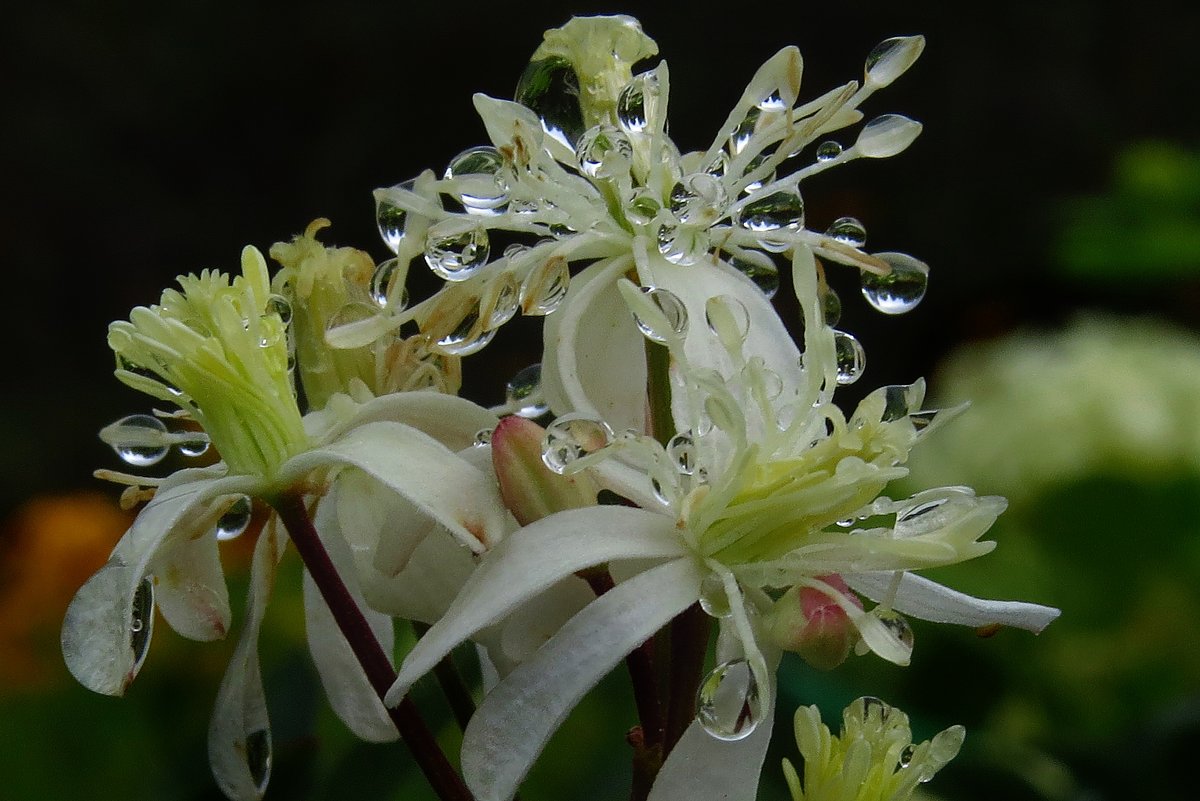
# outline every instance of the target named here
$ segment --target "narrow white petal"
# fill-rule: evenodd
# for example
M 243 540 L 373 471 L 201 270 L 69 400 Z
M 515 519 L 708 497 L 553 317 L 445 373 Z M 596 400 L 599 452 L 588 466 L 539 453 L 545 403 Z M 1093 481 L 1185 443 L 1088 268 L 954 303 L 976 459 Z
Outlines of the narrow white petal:
M 982 599 L 964 594 L 917 575 L 905 573 L 891 605 L 897 611 L 922 619 L 940 623 L 949 623 L 978 627 L 999 624 L 1039 633 L 1061 614 L 1059 609 L 1031 603 Z M 852 589 L 877 602 L 886 597 L 892 584 L 894 573 L 855 573 L 843 577 Z
M 148 568 L 155 577 L 155 601 L 165 621 L 178 633 L 193 640 L 208 641 L 223 638 L 229 629 L 231 614 L 227 588 L 224 576 L 215 532 L 210 531 L 197 537 L 171 538 Z M 227 503 L 218 503 L 216 508 L 224 510 Z
M 680 556 L 684 553 L 672 518 L 626 507 L 602 506 L 563 511 L 520 529 L 487 554 L 444 615 L 436 622 L 408 655 L 385 701 L 395 705 L 407 692 L 409 687 L 458 645 L 564 577 L 582 569 L 616 559 Z
M 648 797 L 648 801 L 752 801 L 756 798 L 759 779 L 773 727 L 774 704 L 769 704 L 762 719 L 754 732 L 742 740 L 732 741 L 720 740 L 708 734 L 698 722 L 693 722 L 684 733 L 665 762 Z
M 572 278 L 568 294 L 560 308 L 546 318 L 542 366 L 543 390 L 548 403 L 557 415 L 575 411 L 600 417 L 619 432 L 628 429 L 643 431 L 645 426 L 644 396 L 646 383 L 645 342 L 616 287 L 616 282 L 631 266 L 627 258 L 597 262 Z
M 222 792 L 233 801 L 254 801 L 261 798 L 269 780 L 272 757 L 271 735 L 258 656 L 258 637 L 277 566 L 283 547 L 283 541 L 273 526 L 262 532 L 256 546 L 251 569 L 251 584 L 247 604 L 247 620 L 218 691 L 209 729 L 208 750 L 213 775 Z
M 463 776 L 479 801 L 503 801 L 510 798 L 548 740 L 582 696 L 629 653 L 697 599 L 702 572 L 695 560 L 685 557 L 651 569 L 603 594 L 577 614 L 529 660 L 516 669 L 487 696 L 465 732 L 463 746 Z
M 68 669 L 81 684 L 97 693 L 121 696 L 135 676 L 140 663 L 134 652 L 130 630 L 135 596 L 151 562 L 171 535 L 186 538 L 194 532 L 192 514 L 221 494 L 255 491 L 258 487 L 256 480 L 243 477 L 220 478 L 223 468 L 181 471 L 166 480 L 117 545 L 108 563 L 79 590 L 67 609 L 61 636 L 62 651 Z
M 342 464 L 359 468 L 414 503 L 424 512 L 448 528 L 473 551 L 481 552 L 503 537 L 507 524 L 507 515 L 494 478 L 470 465 L 427 434 L 399 423 L 371 422 L 353 429 L 323 447 L 294 457 L 280 469 L 284 480 L 300 479 L 319 467 Z

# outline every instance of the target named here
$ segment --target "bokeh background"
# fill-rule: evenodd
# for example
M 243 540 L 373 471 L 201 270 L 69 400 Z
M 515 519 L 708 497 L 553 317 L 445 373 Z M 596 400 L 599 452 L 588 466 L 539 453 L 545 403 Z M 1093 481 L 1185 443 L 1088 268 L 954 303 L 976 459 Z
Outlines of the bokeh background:
M 70 595 L 104 559 L 126 523 L 112 491 L 90 478 L 92 468 L 119 466 L 95 430 L 148 404 L 112 379 L 105 324 L 152 300 L 181 272 L 235 267 L 241 246 L 288 239 L 318 215 L 333 219 L 332 240 L 382 256 L 370 195 L 485 139 L 469 98 L 476 91 L 507 98 L 542 31 L 577 13 L 635 13 L 672 65 L 671 133 L 684 150 L 706 147 L 752 71 L 781 45 L 798 44 L 805 57 L 804 98 L 860 75 L 864 55 L 884 37 L 923 32 L 929 45 L 917 66 L 864 110 L 903 113 L 927 124 L 921 139 L 895 160 L 852 164 L 805 184 L 810 229 L 850 214 L 866 223 L 870 249 L 909 251 L 933 267 L 928 298 L 912 315 L 884 320 L 857 297 L 856 276 L 832 270 L 848 327 L 867 347 L 867 374 L 844 394 L 849 404 L 871 387 L 928 376 L 939 405 L 970 398 L 975 405 L 917 452 L 908 488 L 958 483 L 1010 498 L 994 555 L 938 576 L 966 590 L 1061 605 L 1064 617 L 1038 638 L 1005 630 L 990 638 L 918 623 L 915 661 L 903 670 L 866 656 L 828 675 L 785 661 L 779 724 L 760 797 L 783 798 L 779 757 L 795 755 L 786 720 L 798 703 L 819 703 L 831 722 L 849 699 L 872 693 L 907 709 L 921 738 L 953 722 L 969 728 L 965 753 L 928 788 L 941 799 L 1194 799 L 1190 761 L 1200 744 L 1200 103 L 1195 103 L 1200 6 L 1151 0 L 1109 11 L 1087 2 L 993 4 L 955 11 L 940 3 L 749 3 L 707 7 L 552 3 L 208 2 L 53 2 L 8 8 L 0 34 L 0 79 L 7 111 L 0 132 L 4 274 L 0 432 L 0 799 L 118 798 L 193 801 L 218 797 L 206 764 L 207 716 L 233 642 L 198 646 L 163 630 L 127 699 L 95 697 L 69 680 L 57 650 L 58 626 Z M 283 578 L 267 621 L 263 656 L 277 749 L 269 798 L 430 798 L 400 747 L 355 745 L 326 708 L 304 647 L 298 582 Z M 574 716 L 530 781 L 529 798 L 610 799 L 628 786 L 623 732 L 633 721 L 623 674 L 615 676 Z M 466 366 L 466 394 L 486 404 L 501 401 L 505 379 L 535 359 L 534 325 L 515 324 Z M 246 542 L 228 545 L 233 598 L 243 597 Z M 435 720 L 446 719 L 435 692 L 420 699 Z

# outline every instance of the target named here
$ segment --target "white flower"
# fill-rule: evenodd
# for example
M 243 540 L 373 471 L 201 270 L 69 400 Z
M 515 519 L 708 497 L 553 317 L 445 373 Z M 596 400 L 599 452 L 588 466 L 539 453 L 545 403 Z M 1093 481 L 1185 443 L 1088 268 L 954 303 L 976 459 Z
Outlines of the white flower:
M 403 393 L 360 402 L 334 395 L 325 410 L 302 419 L 290 381 L 285 307 L 270 294 L 265 263 L 259 251 L 248 247 L 242 254 L 243 275 L 232 279 L 216 271 L 180 278 L 182 292 L 167 290 L 158 306 L 134 308 L 129 321 L 113 323 L 108 338 L 118 358 L 117 377 L 159 399 L 176 403 L 201 426 L 223 459 L 213 467 L 180 470 L 157 483 L 157 489 L 103 567 L 78 591 L 67 612 L 62 634 L 63 653 L 71 673 L 90 690 L 120 696 L 138 673 L 149 643 L 155 607 L 178 633 L 200 641 L 224 637 L 230 625 L 229 601 L 219 559 L 218 538 L 235 513 L 243 529 L 248 522 L 250 497 L 276 504 L 288 496 L 307 496 L 311 505 L 333 485 L 354 503 L 322 504 L 321 513 L 351 518 L 339 543 L 326 535 L 326 545 L 345 566 L 344 552 L 355 547 L 367 554 L 415 550 L 421 543 L 411 539 L 440 525 L 468 551 L 481 552 L 501 538 L 510 524 L 492 475 L 454 453 L 470 446 L 477 430 L 497 423 L 492 414 L 464 400 L 430 392 Z M 257 659 L 257 636 L 276 566 L 284 548 L 283 527 L 269 520 L 255 548 L 247 621 L 217 699 L 209 740 L 214 773 L 224 793 L 235 799 L 260 797 L 269 775 L 270 738 Z M 358 666 L 337 661 L 345 643 L 331 626 L 321 625 L 324 602 L 308 598 L 312 649 L 335 706 L 355 731 L 371 739 L 392 739 L 383 708 Z M 108 429 L 108 439 L 120 453 L 143 465 L 176 436 L 124 422 Z M 424 525 L 383 542 L 383 520 L 352 516 L 365 499 L 375 514 L 402 515 Z M 391 641 L 390 618 L 363 608 L 387 646 Z M 358 594 L 353 570 L 343 572 L 352 595 Z

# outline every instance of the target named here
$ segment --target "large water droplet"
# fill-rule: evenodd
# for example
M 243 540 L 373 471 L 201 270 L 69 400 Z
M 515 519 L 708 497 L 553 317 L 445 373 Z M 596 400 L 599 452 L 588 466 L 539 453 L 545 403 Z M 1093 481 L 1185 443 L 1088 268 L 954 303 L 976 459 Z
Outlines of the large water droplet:
M 741 740 L 753 733 L 763 717 L 763 705 L 757 682 L 746 659 L 735 659 L 719 665 L 710 672 L 701 685 L 698 696 L 698 719 L 704 729 L 712 736 L 725 741 Z
M 252 517 L 253 505 L 249 496 L 243 495 L 237 499 L 234 503 L 218 520 L 215 529 L 218 541 L 227 541 L 239 537 L 248 527 Z
M 839 294 L 831 287 L 826 286 L 821 293 L 822 310 L 824 318 L 825 325 L 830 326 L 836 326 L 840 320 L 842 312 L 842 305 Z
M 757 108 L 763 111 L 773 111 L 777 112 L 786 110 L 789 106 L 782 98 L 781 91 L 777 88 L 757 103 Z
M 245 753 L 247 766 L 256 789 L 260 791 L 265 789 L 269 781 L 272 763 L 272 744 L 269 730 L 264 728 L 247 734 L 245 742 Z
M 860 248 L 866 244 L 866 233 L 865 228 L 859 220 L 853 217 L 846 216 L 836 219 L 825 232 L 826 236 L 853 247 Z
M 761 114 L 759 108 L 755 107 L 750 109 L 745 118 L 735 128 L 730 134 L 729 143 L 729 152 L 736 156 L 744 150 L 751 140 Z
M 466 314 L 454 329 L 437 340 L 435 344 L 436 349 L 447 355 L 454 356 L 465 356 L 473 354 L 484 348 L 494 337 L 496 329 L 488 330 L 481 324 L 479 308 L 475 306 Z
M 577 158 L 582 172 L 591 177 L 614 177 L 620 169 L 620 165 L 628 165 L 633 155 L 633 148 L 628 136 L 616 127 L 609 125 L 598 125 L 587 130 L 578 141 Z
M 834 330 L 834 337 L 837 375 L 836 380 L 839 385 L 848 385 L 857 381 L 862 375 L 865 369 L 865 353 L 862 346 L 854 336 L 845 332 Z
M 569 289 L 570 275 L 567 261 L 559 255 L 550 258 L 530 271 L 523 282 L 520 291 L 520 308 L 525 315 L 536 316 L 548 315 L 557 309 L 565 298 Z
M 734 222 L 753 232 L 767 232 L 784 228 L 795 229 L 802 226 L 804 218 L 804 205 L 801 196 L 796 192 L 788 190 L 781 190 L 751 201 L 735 212 Z
M 724 342 L 743 342 L 747 338 L 750 328 L 750 315 L 744 304 L 737 298 L 731 295 L 717 295 L 706 300 L 705 309 L 706 323 L 710 331 Z
M 842 146 L 838 142 L 829 140 L 818 145 L 815 152 L 816 158 L 818 162 L 827 162 L 840 156 L 843 150 Z
M 685 176 L 674 186 L 670 194 L 670 210 L 681 223 L 708 226 L 724 215 L 728 202 L 728 194 L 721 181 L 712 175 L 705 172 Z
M 506 384 L 506 404 L 517 416 L 533 419 L 541 416 L 550 410 L 543 396 L 541 381 L 541 363 L 535 363 L 519 371 Z
M 277 315 L 280 321 L 285 327 L 290 324 L 293 314 L 293 310 L 290 302 L 284 296 L 277 294 L 270 294 L 267 300 L 266 307 L 267 313 Z
M 376 219 L 379 232 L 386 246 L 394 253 L 398 252 L 400 243 L 404 236 L 407 212 L 403 209 L 384 197 L 376 196 Z M 414 187 L 414 180 L 409 180 L 396 185 L 396 188 L 412 191 Z
M 892 269 L 886 276 L 862 270 L 862 293 L 872 307 L 885 314 L 896 315 L 910 311 L 920 303 L 926 293 L 929 269 L 926 264 L 906 254 L 887 252 L 873 255 L 887 263 Z
M 161 420 L 150 415 L 136 414 L 127 416 L 104 428 L 100 433 L 101 439 L 112 447 L 118 456 L 128 464 L 139 467 L 151 466 L 162 460 L 168 453 L 169 445 L 166 426 Z
M 644 133 L 657 111 L 659 92 L 658 77 L 652 73 L 644 73 L 634 77 L 622 90 L 618 96 L 616 110 L 618 124 L 628 133 Z
M 380 308 L 388 308 L 396 312 L 401 311 L 407 306 L 408 299 L 407 290 L 402 286 L 406 277 L 407 269 L 402 269 L 398 259 L 393 258 L 380 262 L 373 273 L 370 285 L 370 297 Z M 396 282 L 400 282 L 400 286 L 396 286 Z
M 155 603 L 154 598 L 154 586 L 152 577 L 147 576 L 142 580 L 134 594 L 129 625 L 129 644 L 134 656 L 134 663 L 130 674 L 136 674 L 147 655 L 153 631 Z
M 210 440 L 207 434 L 202 431 L 182 431 L 176 435 L 175 445 L 181 455 L 191 458 L 199 457 L 208 451 L 210 444 Z
M 641 290 L 662 315 L 673 334 L 681 336 L 686 332 L 688 321 L 687 311 L 682 301 L 673 293 L 668 290 L 654 287 L 642 287 Z M 634 319 L 639 329 L 649 340 L 665 345 L 669 340 L 669 333 L 659 330 L 656 321 L 644 320 L 634 312 Z
M 530 62 L 520 77 L 514 96 L 515 100 L 535 112 L 540 119 L 545 132 L 572 149 L 584 130 L 583 112 L 580 103 L 580 83 L 574 68 L 565 58 L 555 56 Z
M 451 218 L 440 222 L 430 228 L 426 242 L 425 259 L 431 270 L 444 280 L 457 282 L 467 280 L 486 263 L 489 255 L 489 240 L 487 230 L 462 219 Z
M 906 649 L 911 650 L 914 644 L 915 638 L 912 628 L 907 619 L 901 614 L 891 609 L 877 608 L 871 612 L 884 626 Z
M 728 596 L 723 582 L 719 576 L 710 572 L 702 581 L 699 593 L 699 602 L 703 611 L 710 616 L 716 618 L 724 618 L 732 614 Z
M 584 456 L 597 452 L 611 444 L 614 434 L 611 428 L 603 421 L 578 413 L 572 413 L 558 418 L 547 427 L 543 440 L 542 453 L 543 461 L 549 469 L 558 474 L 573 472 L 573 465 Z
M 777 293 L 780 286 L 780 278 L 778 270 L 768 256 L 752 251 L 746 251 L 747 257 L 734 256 L 729 259 L 730 265 L 749 278 L 763 293 L 768 299 L 772 299 Z
M 455 195 L 469 214 L 482 215 L 493 215 L 501 213 L 508 199 L 508 193 L 501 177 L 503 158 L 496 148 L 488 146 L 477 146 L 463 151 L 453 158 L 447 167 L 444 177 L 453 182 L 456 190 Z
M 709 236 L 706 229 L 690 225 L 666 225 L 660 226 L 657 235 L 657 244 L 660 254 L 669 262 L 684 266 L 689 266 L 697 263 L 707 254 L 710 243 Z
M 512 319 L 516 314 L 519 304 L 519 289 L 515 277 L 511 272 L 505 271 L 495 276 L 487 286 L 484 308 L 489 310 L 489 315 L 486 326 L 488 330 L 497 329 Z

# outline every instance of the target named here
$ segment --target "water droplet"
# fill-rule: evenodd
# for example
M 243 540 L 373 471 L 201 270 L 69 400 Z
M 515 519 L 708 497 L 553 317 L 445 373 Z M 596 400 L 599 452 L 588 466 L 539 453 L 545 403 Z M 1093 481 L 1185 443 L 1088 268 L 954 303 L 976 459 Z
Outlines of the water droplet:
M 393 258 L 380 262 L 373 273 L 370 285 L 370 297 L 381 308 L 389 308 L 396 312 L 401 311 L 407 306 L 408 299 L 407 291 L 403 286 L 403 282 L 406 277 L 407 269 L 401 269 L 401 265 L 398 259 Z M 394 286 L 398 280 L 401 286 Z
M 118 456 L 128 464 L 139 467 L 147 467 L 158 463 L 167 455 L 169 448 L 166 425 L 160 420 L 150 415 L 136 414 L 127 416 L 104 428 L 100 433 L 101 439 L 112 447 Z
M 757 682 L 746 659 L 735 659 L 720 664 L 710 672 L 701 685 L 698 695 L 698 719 L 704 729 L 712 736 L 720 740 L 733 741 L 744 739 L 754 731 L 763 717 L 763 705 Z
M 746 116 L 730 134 L 729 143 L 729 152 L 735 156 L 742 152 L 750 141 L 762 112 L 756 107 L 750 109 Z
M 758 254 L 753 251 L 747 251 L 749 258 L 743 258 L 735 256 L 730 258 L 730 265 L 749 278 L 763 293 L 768 299 L 772 299 L 777 293 L 780 285 L 780 278 L 778 270 L 767 256 Z
M 910 385 L 891 385 L 883 387 L 885 407 L 881 417 L 881 422 L 892 422 L 902 419 L 910 413 L 909 396 L 911 389 Z
M 645 294 L 663 316 L 671 331 L 681 336 L 685 333 L 688 323 L 686 308 L 681 300 L 673 293 L 668 290 L 654 287 L 642 287 L 641 291 Z M 634 319 L 639 329 L 648 339 L 664 345 L 668 340 L 666 332 L 659 331 L 657 326 L 640 318 L 635 312 Z
M 891 315 L 903 314 L 915 308 L 921 301 L 926 293 L 929 269 L 926 264 L 906 254 L 889 252 L 872 254 L 890 265 L 891 270 L 886 276 L 866 271 L 861 273 L 863 295 L 871 306 L 881 312 Z
M 380 196 L 376 198 L 376 220 L 379 232 L 386 246 L 394 253 L 398 252 L 400 243 L 404 236 L 407 212 L 403 209 L 384 197 Z M 414 187 L 414 180 L 409 180 L 396 185 L 396 188 L 412 191 Z
M 208 435 L 200 431 L 187 431 L 179 433 L 186 438 L 176 440 L 175 445 L 181 455 L 191 458 L 199 457 L 207 452 L 210 446 L 210 441 Z
M 681 223 L 708 226 L 722 217 L 728 204 L 728 194 L 721 181 L 712 175 L 705 172 L 685 176 L 674 186 L 670 194 L 670 210 Z
M 861 222 L 853 217 L 846 216 L 837 219 L 826 229 L 825 235 L 838 241 L 856 248 L 862 248 L 866 242 L 866 233 L 865 228 Z
M 702 581 L 699 593 L 699 603 L 704 612 L 714 618 L 727 618 L 731 613 L 730 605 L 723 581 L 717 574 L 709 573 Z
M 293 310 L 290 302 L 284 296 L 277 294 L 272 294 L 267 298 L 266 309 L 267 312 L 277 315 L 284 326 L 290 325 L 293 314 Z
M 804 219 L 804 206 L 802 198 L 798 193 L 788 190 L 781 190 L 751 201 L 734 213 L 734 222 L 753 232 L 766 232 L 783 228 L 794 229 L 801 227 Z
M 541 382 L 541 363 L 535 363 L 519 371 L 506 384 L 506 405 L 518 416 L 532 419 L 542 416 L 550 410 L 543 396 Z
M 834 339 L 837 369 L 836 381 L 840 385 L 847 385 L 852 384 L 860 378 L 865 369 L 865 353 L 861 345 L 853 335 L 840 331 L 834 330 Z
M 771 170 L 766 173 L 747 183 L 741 190 L 744 194 L 749 195 L 759 190 L 766 184 L 774 182 L 777 174 L 775 170 Z M 773 154 L 775 148 L 771 147 L 764 150 L 751 159 L 742 172 L 743 177 L 753 173 Z
M 481 304 L 484 309 L 490 309 L 486 327 L 489 331 L 497 329 L 512 319 L 515 315 L 519 305 L 519 289 L 514 275 L 508 270 L 495 276 L 488 284 L 485 297 L 485 302 Z
M 489 428 L 484 428 L 476 432 L 472 443 L 474 447 L 484 447 L 491 444 L 493 429 Z
M 914 412 L 909 415 L 915 429 L 918 433 L 923 431 L 932 425 L 941 410 L 922 410 L 924 411 Z
M 666 454 L 672 461 L 677 471 L 684 475 L 693 475 L 697 469 L 696 461 L 697 457 L 695 445 L 690 432 L 681 432 L 670 439 L 666 446 Z
M 840 156 L 843 151 L 842 147 L 838 142 L 831 140 L 823 141 L 816 149 L 815 154 L 818 162 L 827 162 Z
M 580 103 L 580 86 L 578 77 L 571 63 L 563 57 L 555 56 L 530 62 L 519 79 L 514 98 L 519 103 L 534 111 L 538 116 L 546 133 L 572 149 L 584 130 L 583 112 Z
M 543 461 L 549 469 L 558 474 L 573 472 L 572 465 L 584 456 L 597 452 L 611 444 L 614 437 L 613 430 L 604 422 L 576 412 L 558 418 L 547 427 L 543 440 L 542 455 Z
M 247 766 L 256 789 L 260 791 L 265 789 L 269 781 L 272 763 L 272 744 L 269 730 L 264 728 L 250 733 L 246 736 L 245 745 L 245 753 Z
M 439 222 L 429 229 L 424 258 L 431 270 L 442 279 L 456 282 L 466 280 L 485 264 L 489 255 L 489 237 L 486 229 L 459 218 L 452 218 Z
M 707 254 L 710 243 L 708 233 L 704 228 L 688 225 L 667 225 L 660 226 L 657 236 L 657 244 L 660 254 L 669 262 L 684 266 L 689 266 L 697 263 Z
M 775 89 L 768 95 L 757 103 L 757 108 L 763 111 L 785 111 L 789 106 L 782 98 L 781 93 L 779 89 Z
M 632 223 L 643 225 L 648 224 L 657 214 L 661 207 L 653 191 L 646 189 L 638 189 L 625 209 L 626 213 Z
M 644 73 L 636 76 L 624 87 L 618 96 L 616 110 L 618 124 L 628 133 L 644 133 L 649 126 L 651 120 L 656 114 L 659 96 L 658 77 L 652 73 Z
M 486 330 L 481 323 L 479 309 L 477 305 L 466 313 L 455 328 L 437 340 L 435 344 L 436 349 L 444 354 L 452 356 L 465 356 L 473 354 L 484 348 L 494 338 L 495 330 Z
M 725 150 L 718 151 L 712 162 L 704 168 L 704 172 L 718 179 L 724 177 L 729 165 L 729 158 Z
M 878 721 L 877 725 L 882 726 L 892 714 L 892 707 L 881 699 L 873 696 L 863 696 L 853 702 L 849 710 L 850 714 L 862 723 L 873 720 Z
M 495 215 L 501 213 L 508 200 L 508 192 L 501 176 L 503 158 L 496 148 L 488 146 L 477 146 L 463 151 L 451 160 L 444 174 L 445 179 L 453 182 L 455 189 L 454 196 L 459 199 L 468 214 L 483 215 Z
M 609 125 L 598 125 L 587 130 L 580 138 L 577 151 L 577 158 L 582 172 L 591 177 L 613 177 L 622 165 L 628 165 L 633 155 L 633 148 L 628 136 L 616 127 Z
M 871 612 L 906 649 L 911 650 L 914 643 L 914 634 L 908 620 L 901 614 L 893 610 L 877 608 Z
M 130 673 L 135 675 L 147 655 L 153 631 L 154 613 L 155 607 L 153 578 L 148 576 L 143 579 L 134 593 L 129 628 L 129 644 L 134 656 L 134 664 Z
M 569 289 L 570 275 L 567 261 L 562 256 L 554 256 L 533 269 L 526 277 L 520 289 L 520 306 L 523 314 L 533 316 L 548 315 L 557 309 L 565 298 Z
M 842 312 L 842 305 L 839 294 L 831 287 L 826 286 L 821 296 L 822 308 L 825 326 L 836 326 L 840 320 Z
M 218 520 L 215 529 L 218 541 L 227 541 L 239 537 L 248 527 L 252 517 L 253 505 L 249 496 L 243 495 L 236 500 L 233 504 Z
M 729 337 L 738 342 L 743 342 L 747 338 L 750 328 L 750 315 L 744 304 L 732 295 L 720 295 L 709 298 L 705 305 L 706 322 L 709 330 L 723 341 Z
M 903 748 L 898 758 L 898 767 L 902 769 L 906 768 L 910 765 L 915 754 L 915 748 L 911 743 Z

